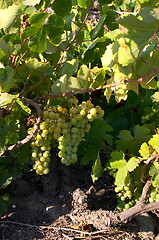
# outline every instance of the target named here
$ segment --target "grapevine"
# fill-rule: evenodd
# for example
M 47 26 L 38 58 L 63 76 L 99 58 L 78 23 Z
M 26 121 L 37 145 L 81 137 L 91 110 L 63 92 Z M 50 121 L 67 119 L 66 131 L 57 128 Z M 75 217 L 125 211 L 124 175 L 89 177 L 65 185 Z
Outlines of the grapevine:
M 32 148 L 32 158 L 35 162 L 32 169 L 36 170 L 36 173 L 41 175 L 49 173 L 49 168 L 51 144 L 57 146 L 59 150 L 58 156 L 61 158 L 61 162 L 67 165 L 77 162 L 77 151 L 79 143 L 81 142 L 84 136 L 84 133 L 89 131 L 91 127 L 90 123 L 95 119 L 103 118 L 104 112 L 98 105 L 94 107 L 90 100 L 84 101 L 79 105 L 78 101 L 76 97 L 67 99 L 67 107 L 62 107 L 61 105 L 53 106 L 49 106 L 44 108 L 43 115 L 43 120 L 40 125 L 40 129 L 34 138 L 32 138 L 31 146 Z M 28 129 L 28 134 L 32 133 L 32 129 Z
M 63 0 L 29 0 L 13 1 L 3 0 L 0 5 L 0 140 L 0 189 L 6 188 L 12 181 L 23 174 L 23 170 L 32 165 L 37 174 L 44 175 L 49 173 L 49 164 L 52 159 L 50 151 L 55 146 L 58 150 L 58 156 L 64 164 L 69 165 L 75 163 L 80 155 L 81 164 L 86 164 L 92 160 L 91 180 L 96 181 L 107 170 L 114 178 L 115 190 L 118 199 L 117 208 L 121 211 L 126 211 L 140 202 L 145 184 L 149 182 L 148 187 L 149 193 L 145 194 L 144 200 L 149 205 L 159 203 L 159 141 L 158 137 L 159 115 L 158 105 L 159 99 L 159 84 L 158 80 L 159 68 L 159 44 L 158 37 L 159 13 L 157 0 L 128 1 L 112 0 L 106 1 L 98 0 L 100 20 L 95 23 L 90 20 L 94 1 L 67 0 L 67 4 L 63 4 Z M 0 205 L 6 201 L 6 207 L 9 203 L 9 199 L 0 195 Z M 27 127 L 25 123 L 31 115 L 34 119 Z M 101 161 L 101 153 L 105 155 L 105 162 Z

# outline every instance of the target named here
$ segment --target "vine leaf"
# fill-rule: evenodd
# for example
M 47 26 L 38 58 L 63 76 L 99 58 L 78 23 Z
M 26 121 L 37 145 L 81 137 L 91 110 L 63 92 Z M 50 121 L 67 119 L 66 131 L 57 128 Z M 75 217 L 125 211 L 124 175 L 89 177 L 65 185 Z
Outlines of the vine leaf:
M 17 105 L 18 104 L 25 114 L 30 115 L 31 113 L 31 109 L 25 105 L 21 99 L 17 98 L 16 101 Z
M 55 15 L 57 14 L 54 14 L 50 15 L 50 16 L 48 20 L 47 26 L 48 30 L 48 36 L 51 43 L 56 44 L 60 42 L 61 40 L 61 36 L 64 31 L 64 19 L 62 17 Z
M 23 4 L 26 5 L 31 6 L 35 6 L 35 5 L 40 3 L 41 0 L 23 0 Z
M 159 92 L 155 92 L 151 97 L 153 101 L 158 102 L 159 102 Z
M 88 8 L 93 2 L 93 0 L 77 0 L 77 5 L 84 8 Z
M 150 138 L 149 129 L 144 126 L 141 126 L 141 127 L 137 125 L 134 129 L 134 135 L 133 137 L 129 130 L 121 130 L 118 136 L 119 140 L 116 141 L 117 145 L 117 150 L 122 150 L 124 152 L 128 152 L 128 154 L 137 154 L 139 149 L 141 145 L 144 141 L 148 141 Z
M 15 81 L 14 79 L 15 71 L 12 67 L 8 66 L 6 66 L 6 69 L 2 68 L 0 68 L 0 92 L 5 91 L 3 92 L 8 92 L 13 86 Z
M 0 9 L 0 29 L 3 28 L 7 28 L 12 24 L 16 17 L 19 13 L 20 7 L 19 5 L 13 4 L 14 5 L 7 7 L 9 8 L 4 9 Z
M 65 2 L 62 1 L 64 0 L 55 0 L 52 5 L 52 7 L 55 13 L 59 16 L 63 16 L 63 17 L 68 15 L 70 13 L 72 6 L 72 1 L 70 0 L 65 0 Z
M 85 88 L 83 89 L 88 89 L 90 84 L 92 83 L 89 82 L 90 78 L 90 70 L 86 65 L 82 65 L 79 70 L 77 74 L 77 78 L 79 81 L 81 85 L 81 87 Z
M 120 168 L 117 172 L 115 178 L 115 185 L 119 187 L 120 187 L 124 186 L 129 175 L 129 173 L 127 169 L 127 166 L 126 165 L 121 167 Z
M 13 95 L 6 93 L 0 93 L 0 108 L 6 107 L 6 106 L 18 97 L 18 95 Z
M 148 143 L 158 152 L 159 152 L 159 135 L 157 134 L 153 135 L 153 136 L 149 141 Z
M 91 178 L 92 176 L 92 181 L 94 182 L 100 177 L 103 170 L 103 166 L 102 168 L 100 157 L 98 152 L 98 155 L 92 167 Z
M 144 159 L 148 159 L 150 155 L 149 147 L 147 143 L 145 141 L 141 146 L 139 152 L 142 158 Z
M 140 162 L 138 158 L 132 157 L 132 159 L 131 157 L 127 163 L 127 168 L 129 172 L 131 172 L 135 170 L 139 165 Z

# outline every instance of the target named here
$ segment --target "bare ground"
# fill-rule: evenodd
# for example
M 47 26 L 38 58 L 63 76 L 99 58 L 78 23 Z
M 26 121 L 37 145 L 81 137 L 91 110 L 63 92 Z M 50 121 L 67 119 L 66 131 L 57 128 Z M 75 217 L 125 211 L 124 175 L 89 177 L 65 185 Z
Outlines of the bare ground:
M 24 175 L 22 179 L 18 179 L 10 186 L 8 190 L 12 196 L 10 208 L 7 214 L 1 217 L 0 228 L 0 240 L 41 240 L 52 239 L 56 240 L 79 239 L 157 239 L 158 229 L 158 224 L 155 218 L 155 224 L 149 221 L 146 230 L 143 231 L 142 227 L 143 219 L 141 224 L 138 219 L 134 219 L 115 228 L 106 226 L 105 219 L 110 217 L 116 213 L 116 197 L 114 191 L 113 179 L 106 171 L 99 180 L 93 183 L 90 176 L 91 166 L 80 166 L 79 163 L 73 165 L 69 167 L 61 164 L 59 160 L 55 156 L 49 175 L 45 176 L 38 176 L 32 171 Z

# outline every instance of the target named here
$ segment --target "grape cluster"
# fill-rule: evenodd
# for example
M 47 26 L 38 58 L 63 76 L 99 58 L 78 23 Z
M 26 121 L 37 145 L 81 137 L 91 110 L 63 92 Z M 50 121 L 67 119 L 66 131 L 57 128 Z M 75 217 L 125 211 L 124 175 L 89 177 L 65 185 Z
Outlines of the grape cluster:
M 150 192 L 149 197 L 148 199 L 149 203 L 159 202 L 159 192 L 157 188 L 152 188 Z
M 32 169 L 36 170 L 36 173 L 41 175 L 46 174 L 50 171 L 48 167 L 50 160 L 50 156 L 51 144 L 55 144 L 57 141 L 59 151 L 58 155 L 61 159 L 61 162 L 68 165 L 77 161 L 77 149 L 79 144 L 84 136 L 84 133 L 89 131 L 91 126 L 89 122 L 93 121 L 96 118 L 100 118 L 104 116 L 104 111 L 98 106 L 94 107 L 90 100 L 84 101 L 80 104 L 78 104 L 78 100 L 75 98 L 71 98 L 67 100 L 67 106 L 63 107 L 61 105 L 53 106 L 44 109 L 43 114 L 43 121 L 40 125 L 40 129 L 36 135 L 32 140 L 31 144 L 32 150 L 32 157 L 35 162 Z M 29 129 L 29 132 L 33 129 Z
M 124 210 L 128 209 L 133 206 L 135 205 L 135 200 L 134 202 L 132 191 L 130 186 L 128 184 L 127 186 L 117 187 L 115 189 L 116 194 L 117 192 L 118 202 L 117 209 L 121 211 Z

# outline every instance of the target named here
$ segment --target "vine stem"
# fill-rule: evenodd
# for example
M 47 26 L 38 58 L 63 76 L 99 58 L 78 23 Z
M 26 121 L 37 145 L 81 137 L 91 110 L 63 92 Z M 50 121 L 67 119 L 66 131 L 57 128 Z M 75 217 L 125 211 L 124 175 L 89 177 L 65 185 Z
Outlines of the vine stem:
M 4 153 L 0 154 L 0 158 L 1 157 L 5 156 L 5 153 L 8 151 L 10 151 L 23 145 L 31 140 L 31 139 L 37 131 L 38 131 L 41 120 L 41 109 L 39 105 L 37 103 L 30 99 L 23 97 L 21 98 L 24 99 L 26 101 L 27 105 L 31 105 L 35 107 L 38 114 L 37 122 L 36 123 L 33 129 L 32 133 L 27 136 L 23 140 L 19 141 L 16 143 L 8 147 L 6 147 L 6 149 Z
M 97 91 L 95 90 L 100 90 L 104 89 L 111 88 L 121 85 L 126 84 L 133 82 L 137 82 L 138 83 L 143 81 L 153 76 L 154 76 L 159 73 L 159 69 L 157 70 L 152 70 L 154 71 L 138 79 L 132 79 L 128 80 L 126 79 L 120 82 L 116 82 L 115 84 L 115 82 L 108 84 L 105 85 L 97 88 L 93 88 L 85 89 L 74 91 L 62 93 L 49 95 L 48 96 L 44 95 L 33 99 L 35 100 L 33 101 L 40 100 L 47 100 L 52 98 L 56 98 L 68 96 L 90 92 Z

